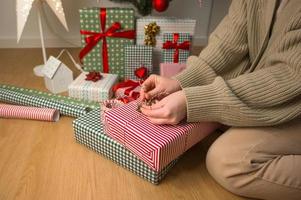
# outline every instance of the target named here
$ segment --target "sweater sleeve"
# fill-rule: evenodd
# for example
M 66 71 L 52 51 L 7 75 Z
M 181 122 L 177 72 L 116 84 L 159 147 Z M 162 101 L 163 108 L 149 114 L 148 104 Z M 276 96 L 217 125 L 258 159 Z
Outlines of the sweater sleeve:
M 266 126 L 278 124 L 291 120 L 301 115 L 301 17 L 292 22 L 293 26 L 283 36 L 274 48 L 277 49 L 267 57 L 262 68 L 248 74 L 244 74 L 230 80 L 226 80 L 221 77 L 216 77 L 213 83 L 203 86 L 188 87 L 183 89 L 187 100 L 187 119 L 189 122 L 202 121 L 217 121 L 232 126 Z
M 248 55 L 246 16 L 246 4 L 244 0 L 233 0 L 228 13 L 212 34 L 210 35 L 207 47 L 203 49 L 199 56 L 191 56 L 187 61 L 187 69 L 173 78 L 177 79 L 180 83 L 182 88 L 203 85 L 211 83 L 217 75 L 222 76 L 220 75 L 234 69 L 237 70 L 237 66 L 247 59 L 243 59 Z M 247 66 L 248 62 L 244 65 Z

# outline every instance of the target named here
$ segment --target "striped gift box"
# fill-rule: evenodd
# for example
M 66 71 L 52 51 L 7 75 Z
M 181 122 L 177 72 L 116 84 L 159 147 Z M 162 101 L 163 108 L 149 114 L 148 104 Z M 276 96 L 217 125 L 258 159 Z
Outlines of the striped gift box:
M 137 111 L 138 102 L 135 101 L 105 113 L 105 120 L 106 134 L 122 144 L 142 160 L 151 168 L 156 171 L 160 171 L 165 167 L 173 160 L 178 157 L 195 144 L 217 128 L 217 123 L 183 123 L 175 126 L 171 125 L 157 125 L 153 124 L 141 113 Z
M 144 31 L 144 27 L 147 25 L 152 22 L 156 22 L 160 27 L 160 31 L 158 35 L 156 35 L 156 45 L 154 48 L 153 64 L 154 68 L 153 70 L 155 73 L 159 73 L 159 69 L 158 67 L 160 63 L 162 60 L 162 53 L 163 37 L 163 33 L 189 33 L 192 38 L 195 32 L 196 20 L 192 19 L 183 19 L 171 17 L 149 16 L 150 17 L 145 17 L 137 19 L 136 26 L 136 44 L 139 45 L 144 45 L 144 38 L 145 36 Z
M 128 45 L 126 46 L 125 47 L 125 79 L 138 80 L 138 79 L 135 75 L 135 70 L 143 66 L 147 68 L 147 76 L 152 73 L 152 58 L 153 48 L 149 46 L 137 45 Z
M 95 82 L 86 80 L 85 81 L 87 72 L 82 72 L 68 87 L 68 92 L 70 97 L 72 97 L 76 98 L 90 101 L 99 102 L 109 99 L 113 96 L 112 87 L 118 80 L 118 76 L 114 74 L 106 74 L 102 73 L 101 75 L 104 76 L 99 80 Z
M 174 37 L 175 34 L 179 35 L 178 36 L 178 39 L 176 43 L 179 46 L 185 42 L 189 42 L 189 44 L 190 48 L 188 50 L 180 49 L 179 47 L 178 51 L 178 63 L 186 63 L 187 59 L 188 58 L 190 54 L 191 42 L 192 38 L 190 34 L 189 33 L 163 33 L 163 44 L 167 42 L 169 42 L 173 43 L 175 38 Z M 175 47 L 170 49 L 163 49 L 163 58 L 162 62 L 165 63 L 176 63 L 174 58 L 176 51 Z
M 104 133 L 103 126 L 100 122 L 101 120 L 100 109 L 92 111 L 88 114 L 81 117 L 73 121 L 73 126 L 75 133 L 75 137 L 76 141 L 82 144 L 100 154 L 113 161 L 119 165 L 125 168 L 139 176 L 154 184 L 158 184 L 165 176 L 168 172 L 176 163 L 177 159 L 169 163 L 165 168 L 158 172 L 153 170 L 131 152 L 125 148 L 119 143 L 109 137 Z

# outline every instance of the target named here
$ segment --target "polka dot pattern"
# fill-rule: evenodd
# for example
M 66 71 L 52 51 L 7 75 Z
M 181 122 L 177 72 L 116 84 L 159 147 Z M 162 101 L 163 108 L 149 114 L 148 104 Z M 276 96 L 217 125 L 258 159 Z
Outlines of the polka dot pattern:
M 124 76 L 124 46 L 130 44 L 134 44 L 135 39 L 117 38 L 113 38 L 107 37 L 107 42 L 109 62 L 109 73 L 116 74 L 120 75 L 121 80 Z M 135 25 L 135 21 L 134 10 L 129 8 L 107 8 L 106 21 L 106 29 L 112 26 L 113 22 L 120 22 L 123 30 L 134 30 Z M 80 9 L 80 29 L 90 31 L 97 32 L 101 32 L 101 28 L 99 15 L 100 9 L 98 8 L 87 8 L 83 9 Z M 102 40 L 83 58 L 84 68 L 85 71 L 103 71 L 102 46 Z M 82 47 L 86 46 L 85 39 L 86 35 L 81 35 L 82 43 Z

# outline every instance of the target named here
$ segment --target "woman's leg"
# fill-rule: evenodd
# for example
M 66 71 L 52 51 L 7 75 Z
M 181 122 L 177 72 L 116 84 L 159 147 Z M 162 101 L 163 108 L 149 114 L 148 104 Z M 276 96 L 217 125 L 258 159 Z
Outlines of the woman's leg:
M 301 200 L 301 119 L 273 127 L 239 128 L 231 128 L 219 137 L 211 146 L 207 154 L 207 158 L 206 162 L 209 173 L 213 176 L 216 181 L 228 190 L 238 195 L 255 198 L 266 199 L 296 199 Z

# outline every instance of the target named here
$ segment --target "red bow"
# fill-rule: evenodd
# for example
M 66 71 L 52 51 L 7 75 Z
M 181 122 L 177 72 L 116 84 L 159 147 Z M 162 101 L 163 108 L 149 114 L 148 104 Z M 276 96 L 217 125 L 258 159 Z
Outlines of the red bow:
M 113 92 L 116 92 L 118 89 L 123 88 L 127 88 L 124 92 L 125 97 L 119 98 L 117 99 L 122 101 L 124 101 L 122 102 L 127 103 L 136 99 L 139 98 L 140 94 L 139 92 L 133 91 L 136 87 L 140 86 L 143 82 L 143 79 L 146 78 L 147 72 L 147 68 L 145 67 L 141 67 L 137 69 L 136 69 L 134 73 L 140 80 L 140 81 L 127 80 L 123 82 L 121 82 L 113 86 Z
M 87 75 L 86 73 L 86 77 L 85 80 L 96 82 L 102 78 L 102 74 L 101 76 L 100 72 L 96 72 L 95 71 L 91 72 L 90 71 Z
M 97 44 L 100 40 L 103 40 L 102 45 L 103 68 L 103 73 L 109 73 L 108 54 L 108 50 L 106 37 L 126 38 L 130 39 L 134 39 L 135 37 L 135 30 L 122 31 L 118 31 L 121 29 L 121 24 L 118 22 L 114 22 L 111 27 L 106 30 L 105 31 L 106 21 L 106 8 L 101 8 L 100 11 L 100 16 L 99 14 L 101 25 L 101 32 L 97 32 L 82 30 L 80 30 L 80 33 L 84 35 L 88 35 L 89 36 L 85 38 L 86 44 L 86 45 L 80 52 L 79 56 L 81 63 L 83 58 L 83 57 L 91 51 Z
M 175 49 L 174 56 L 174 63 L 178 63 L 179 61 L 179 49 L 185 50 L 189 50 L 190 46 L 190 42 L 189 41 L 185 41 L 179 44 L 178 43 L 179 37 L 179 33 L 174 33 L 173 36 L 173 41 L 166 41 L 163 45 L 163 49 Z

